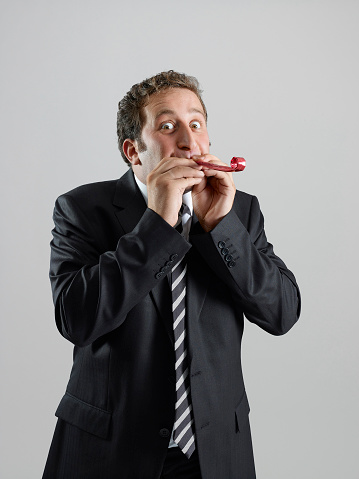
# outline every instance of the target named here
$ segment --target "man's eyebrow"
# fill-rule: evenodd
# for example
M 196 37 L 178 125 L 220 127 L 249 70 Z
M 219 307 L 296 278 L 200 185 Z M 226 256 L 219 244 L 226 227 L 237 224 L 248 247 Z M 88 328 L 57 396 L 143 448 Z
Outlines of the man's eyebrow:
M 203 111 L 199 109 L 195 108 L 194 108 L 190 110 L 190 113 L 197 113 L 201 114 L 205 119 L 205 115 Z
M 176 115 L 176 113 L 174 110 L 168 109 L 163 109 L 158 112 L 155 117 L 155 121 L 156 119 L 163 115 Z M 189 113 L 198 113 L 205 118 L 204 112 L 202 110 L 195 108 L 193 108 L 189 110 Z
M 155 119 L 156 119 L 161 116 L 164 115 L 173 115 L 175 114 L 174 110 L 168 109 L 164 109 L 162 110 L 161 110 L 156 114 Z

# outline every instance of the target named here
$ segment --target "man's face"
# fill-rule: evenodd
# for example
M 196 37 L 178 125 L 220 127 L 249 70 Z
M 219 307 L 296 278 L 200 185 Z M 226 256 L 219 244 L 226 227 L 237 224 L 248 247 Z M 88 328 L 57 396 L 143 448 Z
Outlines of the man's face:
M 154 169 L 161 159 L 168 157 L 190 158 L 194 155 L 199 155 L 209 153 L 209 140 L 203 108 L 196 94 L 190 90 L 182 88 L 175 88 L 151 95 L 148 105 L 144 109 L 144 124 L 141 137 L 146 149 L 138 152 L 139 164 L 133 164 L 133 170 L 142 183 L 146 183 L 147 175 Z

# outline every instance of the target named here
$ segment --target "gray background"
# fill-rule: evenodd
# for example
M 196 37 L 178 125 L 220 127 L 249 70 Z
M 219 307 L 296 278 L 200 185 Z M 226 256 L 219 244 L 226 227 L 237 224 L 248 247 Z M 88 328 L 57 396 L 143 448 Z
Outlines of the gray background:
M 48 274 L 53 202 L 58 195 L 80 184 L 119 177 L 127 169 L 117 150 L 115 125 L 117 102 L 133 84 L 153 74 L 172 68 L 199 77 L 209 113 L 209 129 L 213 154 L 228 162 L 233 155 L 245 156 L 248 166 L 244 173 L 234 175 L 238 188 L 258 196 L 265 216 L 267 236 L 297 278 L 304 298 L 301 321 L 284 337 L 272 337 L 247 321 L 244 342 L 244 369 L 250 405 L 257 474 L 259 479 L 358 479 L 359 394 L 358 389 L 358 311 L 355 305 L 358 294 L 357 205 L 359 85 L 358 50 L 358 1 L 342 1 L 145 1 L 45 0 L 1 2 L 1 206 L 2 217 L 1 244 L 1 447 L 0 476 L 5 479 L 38 479 L 41 475 L 55 424 L 54 412 L 64 391 L 70 370 L 72 348 L 55 329 Z

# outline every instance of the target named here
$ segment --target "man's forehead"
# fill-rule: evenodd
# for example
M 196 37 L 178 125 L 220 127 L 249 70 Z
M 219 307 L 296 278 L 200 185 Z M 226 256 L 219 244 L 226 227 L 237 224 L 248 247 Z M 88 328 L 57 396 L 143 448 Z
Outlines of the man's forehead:
M 203 108 L 199 99 L 195 93 L 188 89 L 180 88 L 173 88 L 175 89 L 170 89 L 151 95 L 147 104 L 144 109 L 146 116 L 148 115 L 155 119 L 164 114 L 175 115 L 178 109 L 183 110 L 189 113 L 197 113 L 205 116 Z
M 164 115 L 171 115 L 173 116 L 177 114 L 177 111 L 172 109 L 166 108 L 166 107 L 162 109 L 161 108 L 154 114 L 154 118 L 155 120 L 161 116 Z M 205 116 L 203 110 L 198 108 L 188 108 L 186 111 L 187 113 L 192 114 L 199 114 L 204 117 Z

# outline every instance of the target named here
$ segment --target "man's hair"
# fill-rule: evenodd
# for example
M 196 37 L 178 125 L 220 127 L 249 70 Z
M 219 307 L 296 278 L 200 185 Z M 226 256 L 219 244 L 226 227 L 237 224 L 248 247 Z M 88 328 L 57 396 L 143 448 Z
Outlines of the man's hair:
M 201 96 L 202 90 L 200 90 L 199 82 L 195 77 L 169 70 L 169 71 L 160 73 L 132 86 L 123 98 L 118 104 L 117 123 L 118 147 L 125 162 L 130 166 L 131 164 L 126 157 L 122 147 L 125 139 L 137 140 L 140 151 L 144 151 L 146 147 L 141 138 L 141 134 L 144 121 L 143 109 L 149 102 L 149 97 L 154 94 L 168 89 L 177 88 L 185 88 L 190 90 L 196 94 L 203 108 L 206 120 L 207 122 L 207 111 Z

